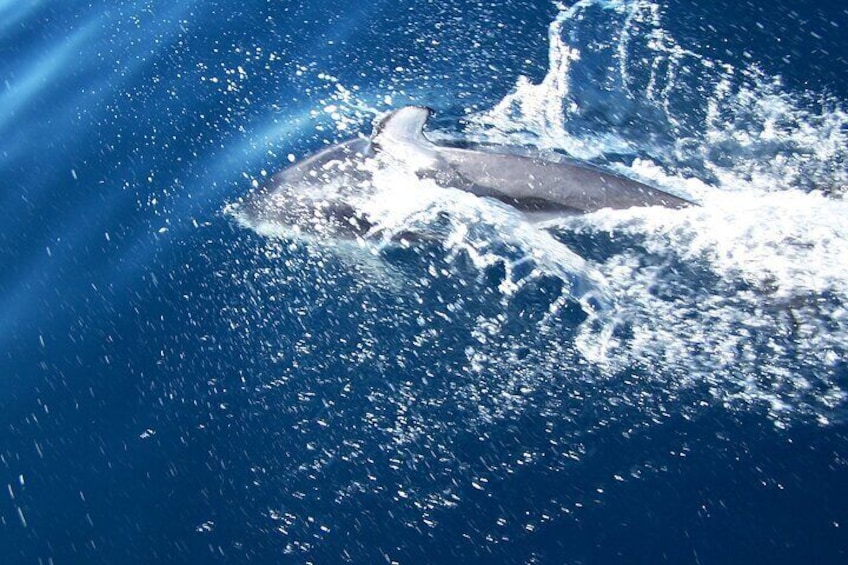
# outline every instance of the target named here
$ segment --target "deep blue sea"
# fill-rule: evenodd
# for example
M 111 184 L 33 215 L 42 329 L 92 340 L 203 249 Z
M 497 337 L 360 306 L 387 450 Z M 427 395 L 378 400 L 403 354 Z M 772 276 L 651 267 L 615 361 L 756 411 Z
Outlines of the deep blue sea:
M 552 563 L 829 563 L 848 563 L 848 10 L 840 2 L 694 0 L 460 1 L 0 0 L 0 562 L 5 563 Z M 409 103 L 437 110 L 427 134 L 436 141 L 495 144 L 575 158 L 691 199 L 692 208 L 605 210 L 539 227 L 471 195 L 399 174 L 376 180 L 380 196 L 369 203 L 385 230 L 359 242 L 307 237 L 279 225 L 250 226 L 238 214 L 238 203 L 267 177 L 329 143 L 368 133 L 378 116 Z M 410 245 L 390 235 L 412 232 L 428 234 Z

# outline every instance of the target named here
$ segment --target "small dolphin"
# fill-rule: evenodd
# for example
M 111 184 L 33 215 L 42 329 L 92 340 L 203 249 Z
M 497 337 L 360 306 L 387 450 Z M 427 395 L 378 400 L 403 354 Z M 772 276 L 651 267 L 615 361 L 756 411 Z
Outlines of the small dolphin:
M 408 106 L 387 114 L 376 122 L 370 139 L 357 138 L 329 147 L 277 173 L 245 201 L 241 209 L 254 222 L 275 222 L 309 232 L 331 229 L 332 233 L 344 235 L 365 235 L 374 227 L 368 217 L 353 205 L 350 194 L 369 182 L 375 170 L 369 163 L 381 158 L 386 158 L 443 187 L 463 190 L 482 197 L 495 199 L 519 210 L 532 222 L 541 222 L 564 216 L 591 212 L 606 208 L 621 209 L 645 206 L 680 208 L 691 206 L 691 202 L 633 180 L 573 161 L 555 162 L 541 158 L 490 150 L 458 148 L 435 144 L 425 137 L 424 128 L 432 112 L 428 107 Z

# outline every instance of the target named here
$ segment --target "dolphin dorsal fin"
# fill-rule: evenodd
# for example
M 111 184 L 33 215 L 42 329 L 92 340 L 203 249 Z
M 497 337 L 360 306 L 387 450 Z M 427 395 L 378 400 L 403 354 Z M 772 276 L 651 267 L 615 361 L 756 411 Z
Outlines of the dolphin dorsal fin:
M 422 133 L 426 123 L 433 111 L 429 108 L 422 106 L 406 106 L 383 116 L 375 122 L 371 140 L 372 144 L 380 146 L 387 142 L 422 145 L 431 145 Z

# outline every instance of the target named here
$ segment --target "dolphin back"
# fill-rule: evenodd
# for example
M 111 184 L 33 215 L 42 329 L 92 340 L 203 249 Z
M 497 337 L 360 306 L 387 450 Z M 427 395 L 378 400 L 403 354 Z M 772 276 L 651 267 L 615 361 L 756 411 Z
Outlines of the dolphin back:
M 432 178 L 439 184 L 464 190 L 480 196 L 494 198 L 513 206 L 526 213 L 587 213 L 605 208 L 624 209 L 633 207 L 660 206 L 671 208 L 683 208 L 693 203 L 642 183 L 577 162 L 555 162 L 534 156 L 519 155 L 502 150 L 457 148 L 436 145 L 426 138 L 424 130 L 433 110 L 420 106 L 408 106 L 390 113 L 375 123 L 371 143 L 376 152 L 396 152 L 412 163 L 417 155 L 426 166 L 418 168 L 419 174 Z
M 591 166 L 572 162 L 561 163 L 520 155 L 486 152 L 468 149 L 440 148 L 437 155 L 453 170 L 452 179 L 463 189 L 479 195 L 495 198 L 526 212 L 560 210 L 564 212 L 579 213 L 593 212 L 604 208 L 623 209 L 634 207 L 659 206 L 670 208 L 680 208 L 691 206 L 691 202 L 626 177 L 606 172 Z

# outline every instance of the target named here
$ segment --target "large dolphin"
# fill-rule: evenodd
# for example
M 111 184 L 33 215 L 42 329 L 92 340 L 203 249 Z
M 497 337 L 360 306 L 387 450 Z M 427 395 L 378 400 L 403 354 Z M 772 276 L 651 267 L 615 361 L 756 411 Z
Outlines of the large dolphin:
M 419 177 L 431 179 L 439 186 L 463 190 L 485 198 L 495 199 L 520 211 L 532 222 L 539 222 L 562 216 L 591 212 L 605 208 L 622 209 L 641 206 L 686 207 L 690 202 L 639 182 L 573 161 L 559 162 L 504 151 L 460 148 L 434 144 L 424 135 L 424 128 L 432 111 L 426 107 L 408 106 L 389 113 L 376 121 L 370 139 L 356 138 L 327 148 L 277 173 L 265 184 L 254 191 L 243 203 L 241 210 L 253 223 L 272 222 L 308 232 L 331 230 L 335 234 L 364 235 L 374 228 L 371 219 L 357 207 L 349 196 L 359 188 L 364 188 L 374 175 L 374 163 L 382 159 L 413 172 Z

